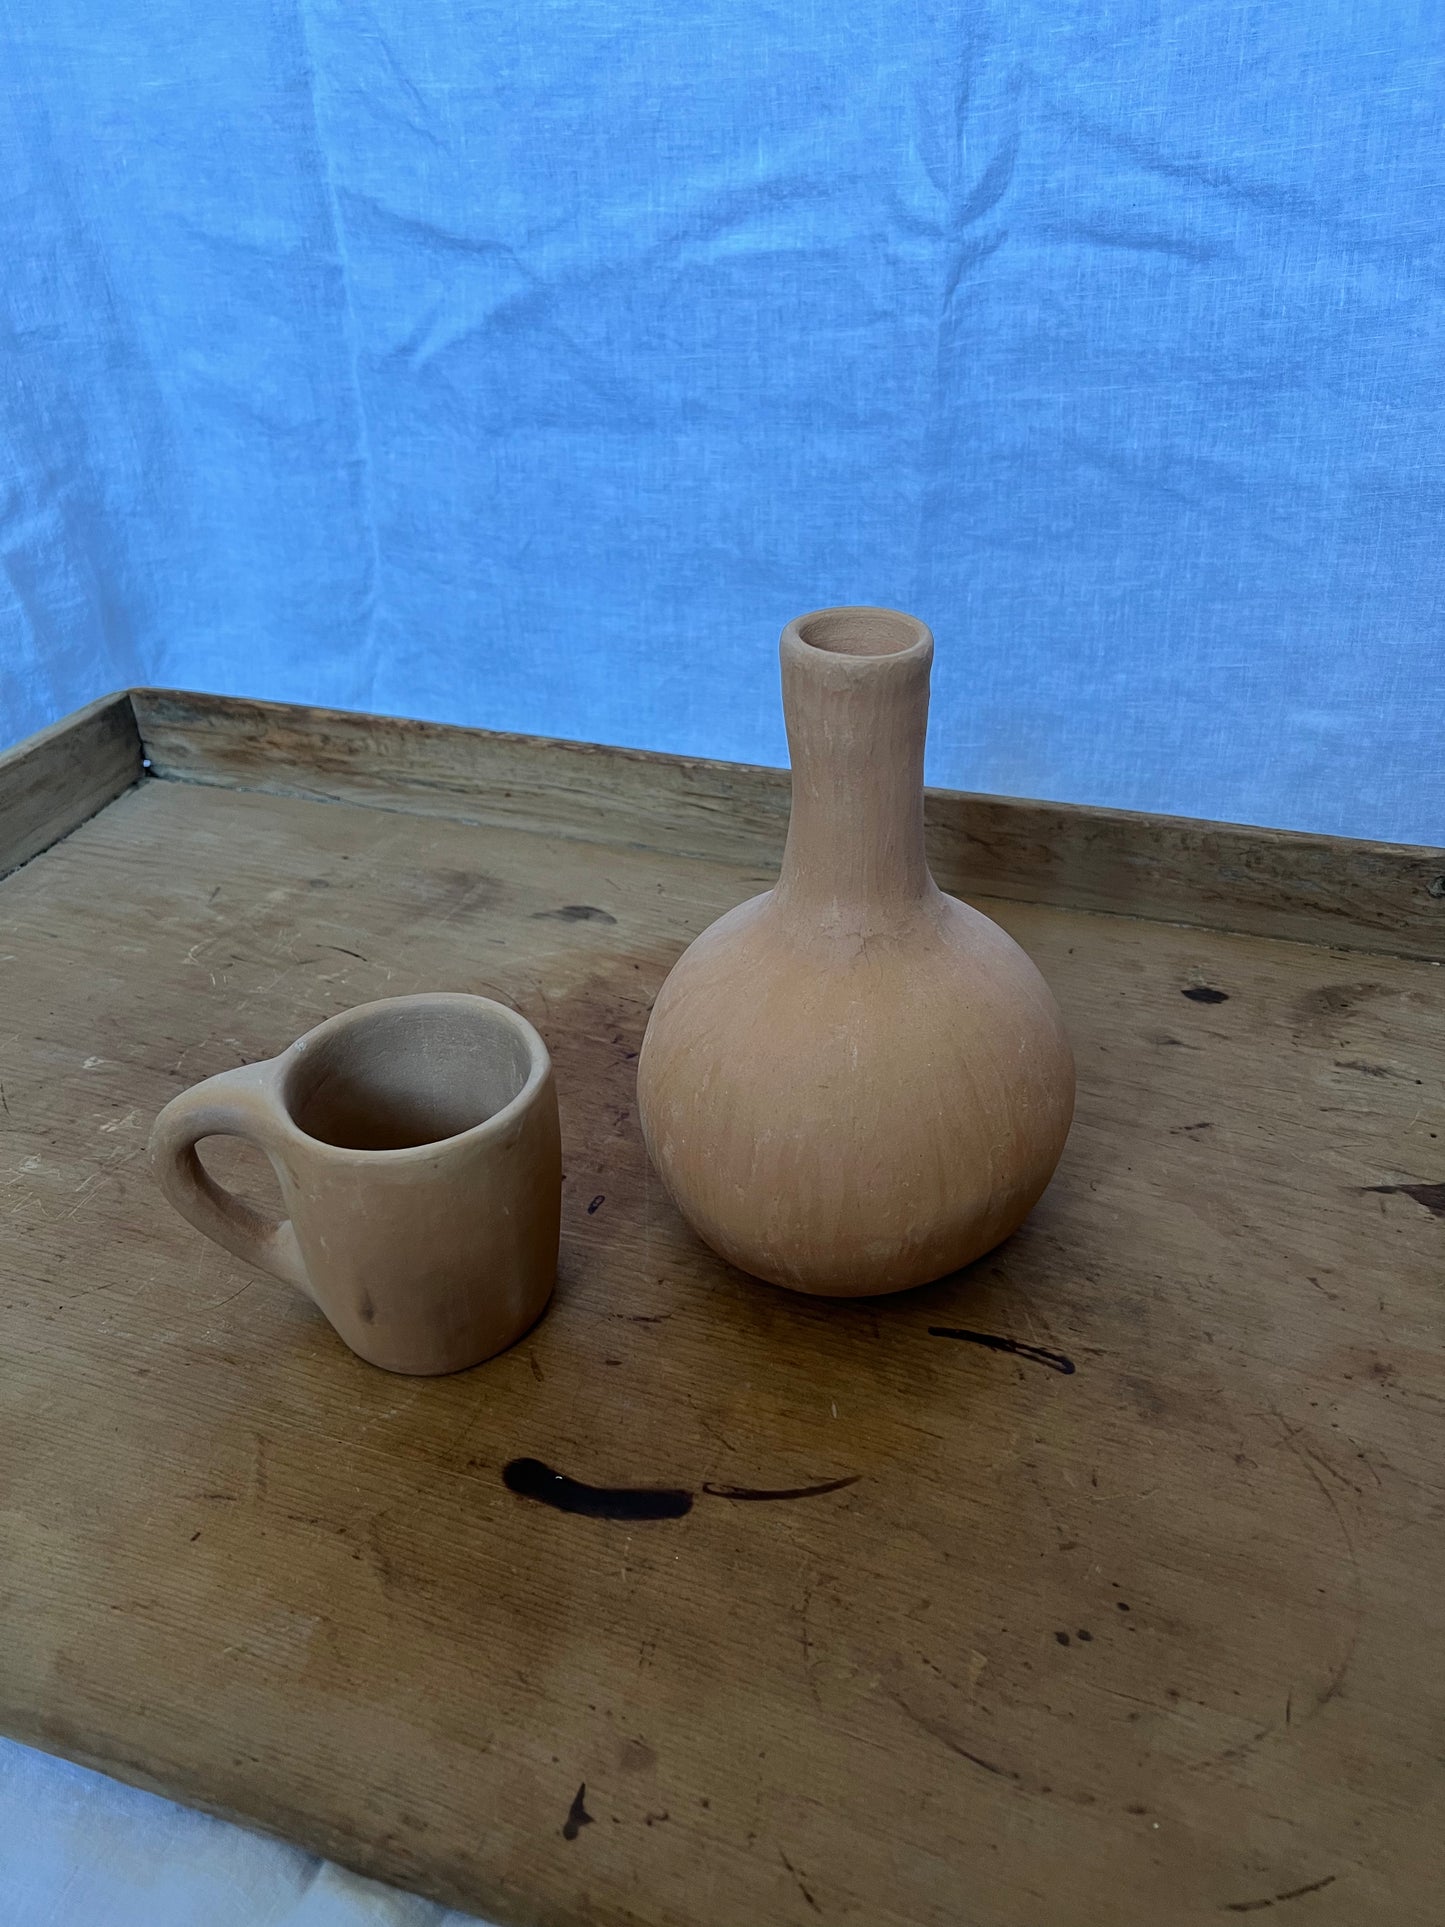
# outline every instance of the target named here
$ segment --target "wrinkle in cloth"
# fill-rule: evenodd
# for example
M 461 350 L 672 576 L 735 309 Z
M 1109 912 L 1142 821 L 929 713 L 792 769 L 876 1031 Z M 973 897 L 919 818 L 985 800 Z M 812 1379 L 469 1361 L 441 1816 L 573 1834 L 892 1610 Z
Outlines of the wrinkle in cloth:
M 598 0 L 413 9 L 392 0 L 297 0 L 250 10 L 63 0 L 7 17 L 9 235 L 0 350 L 0 735 L 8 742 L 114 685 L 151 681 L 754 761 L 785 762 L 773 649 L 783 620 L 823 602 L 877 601 L 918 611 L 939 636 L 929 777 L 956 787 L 1391 838 L 1433 840 L 1445 832 L 1445 773 L 1435 745 L 1442 684 L 1441 244 L 1443 43 L 1429 9 L 1208 0 L 1190 9 L 882 0 L 859 14 L 744 0 Z

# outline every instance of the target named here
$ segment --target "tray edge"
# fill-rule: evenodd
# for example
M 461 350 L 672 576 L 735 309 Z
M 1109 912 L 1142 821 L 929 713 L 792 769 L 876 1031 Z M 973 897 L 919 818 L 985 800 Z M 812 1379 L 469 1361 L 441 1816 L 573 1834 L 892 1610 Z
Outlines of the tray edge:
M 145 774 L 142 742 L 129 691 L 106 695 L 0 753 L 0 878 L 43 853 L 111 803 Z
M 140 688 L 102 699 L 0 757 L 0 875 L 67 834 L 141 776 L 436 815 L 587 841 L 617 843 L 766 869 L 778 861 L 786 828 L 790 779 L 784 770 L 350 712 L 183 691 Z M 940 884 L 950 891 L 1438 961 L 1445 953 L 1445 850 L 1050 802 L 932 789 L 926 793 L 930 854 Z M 12 799 L 25 792 L 27 767 L 32 803 L 11 823 Z

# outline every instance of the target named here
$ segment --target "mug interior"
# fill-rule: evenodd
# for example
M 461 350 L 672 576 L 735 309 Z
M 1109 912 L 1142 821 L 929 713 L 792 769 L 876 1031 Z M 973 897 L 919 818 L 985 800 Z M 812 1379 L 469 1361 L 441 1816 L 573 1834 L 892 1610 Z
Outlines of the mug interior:
M 342 1149 L 381 1151 L 414 1148 L 463 1133 L 495 1116 L 523 1091 L 533 1066 L 528 1040 L 506 1012 L 479 1002 L 399 1003 L 376 1011 L 316 1041 L 295 1061 L 286 1083 L 286 1103 L 293 1123 L 310 1137 Z

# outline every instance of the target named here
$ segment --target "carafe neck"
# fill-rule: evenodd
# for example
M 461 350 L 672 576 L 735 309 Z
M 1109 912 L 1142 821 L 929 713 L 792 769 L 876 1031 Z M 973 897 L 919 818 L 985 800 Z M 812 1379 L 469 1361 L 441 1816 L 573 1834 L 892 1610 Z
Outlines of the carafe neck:
M 792 768 L 792 807 L 780 879 L 775 895 L 779 908 L 857 923 L 889 918 L 936 895 L 924 848 L 923 771 L 933 639 L 925 624 L 895 611 L 860 607 L 824 610 L 789 623 L 781 639 L 783 701 Z

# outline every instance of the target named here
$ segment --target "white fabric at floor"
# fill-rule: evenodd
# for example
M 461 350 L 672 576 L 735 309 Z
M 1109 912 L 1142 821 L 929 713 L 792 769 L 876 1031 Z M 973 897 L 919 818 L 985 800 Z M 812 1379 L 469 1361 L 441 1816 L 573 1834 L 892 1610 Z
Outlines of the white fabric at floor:
M 0 1738 L 0 1927 L 478 1927 L 473 1918 L 381 1885 L 285 1845 Z

